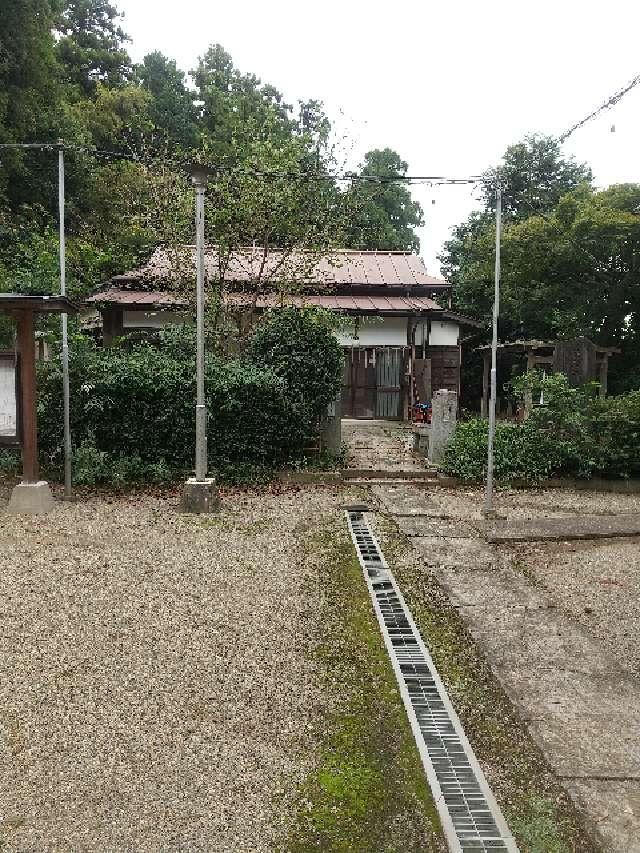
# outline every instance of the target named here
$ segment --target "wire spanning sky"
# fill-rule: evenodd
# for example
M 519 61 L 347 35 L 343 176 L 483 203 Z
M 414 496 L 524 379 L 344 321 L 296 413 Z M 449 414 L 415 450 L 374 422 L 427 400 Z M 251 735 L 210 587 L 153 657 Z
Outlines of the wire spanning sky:
M 638 74 L 637 34 L 640 29 L 640 5 L 626 0 L 610 0 L 606 5 L 594 0 L 540 0 L 534 5 L 504 0 L 448 0 L 398 0 L 394 3 L 371 0 L 325 0 L 321 5 L 282 0 L 239 0 L 235 4 L 183 0 L 178 6 L 169 0 L 116 0 L 125 15 L 124 28 L 133 37 L 129 50 L 136 61 L 157 48 L 188 72 L 210 43 L 221 42 L 241 71 L 252 72 L 281 90 L 289 102 L 311 98 L 322 99 L 339 135 L 352 140 L 348 166 L 355 165 L 367 149 L 389 145 L 408 161 L 410 174 L 474 175 L 496 164 L 506 147 L 532 131 L 559 135 Z M 640 180 L 640 85 L 614 107 L 572 134 L 563 150 L 592 165 L 597 185 Z M 471 188 L 415 186 L 413 192 L 425 209 L 426 225 L 421 234 L 421 251 L 432 274 L 439 273 L 436 257 L 454 225 L 463 220 L 476 205 Z

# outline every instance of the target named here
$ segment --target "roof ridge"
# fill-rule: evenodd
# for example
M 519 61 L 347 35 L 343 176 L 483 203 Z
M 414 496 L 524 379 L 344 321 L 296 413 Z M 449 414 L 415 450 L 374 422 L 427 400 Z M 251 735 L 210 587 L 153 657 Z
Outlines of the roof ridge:
M 419 258 L 421 256 L 411 250 L 395 250 L 373 249 L 362 250 L 343 247 L 325 250 L 303 248 L 291 250 L 294 252 L 305 252 L 319 254 L 329 255 L 337 253 L 342 254 L 376 255 L 413 256 Z M 240 246 L 235 251 L 262 251 L 263 247 L 257 246 L 246 245 Z M 277 247 L 272 247 L 268 252 L 283 252 L 290 250 Z M 209 243 L 205 245 L 205 250 L 217 249 L 217 244 L 213 243 Z M 181 247 L 191 249 L 196 248 L 195 243 L 183 243 Z M 155 251 L 164 249 L 167 247 L 157 247 Z

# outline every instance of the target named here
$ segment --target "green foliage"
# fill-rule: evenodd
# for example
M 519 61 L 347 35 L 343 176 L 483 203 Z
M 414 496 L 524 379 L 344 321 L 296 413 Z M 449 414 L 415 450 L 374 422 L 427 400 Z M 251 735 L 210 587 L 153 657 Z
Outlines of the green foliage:
M 4 448 L 0 448 L 0 476 L 5 477 L 19 474 L 22 468 L 21 456 L 21 452 L 18 450 Z
M 171 466 L 191 466 L 193 453 L 195 382 L 194 358 L 179 358 L 143 342 L 130 350 L 122 345 L 100 350 L 88 344 L 74 347 L 70 360 L 71 420 L 74 442 L 79 446 L 87 444 L 109 454 L 110 460 L 120 456 L 148 463 L 162 461 Z M 210 356 L 206 365 L 206 393 L 209 416 L 209 455 L 212 466 L 241 461 L 259 464 L 282 464 L 302 451 L 307 435 L 307 426 L 297 406 L 287 395 L 284 383 L 270 371 L 247 362 L 224 361 Z M 45 466 L 60 467 L 62 457 L 62 411 L 60 366 L 58 359 L 40 365 L 39 422 L 41 452 Z
M 74 339 L 70 354 L 71 426 L 75 450 L 76 480 L 88 486 L 103 482 L 119 484 L 139 481 L 164 482 L 175 472 L 188 470 L 192 466 L 195 426 L 195 367 L 192 329 L 175 329 L 162 334 L 159 346 L 125 341 L 104 350 L 81 338 Z M 318 411 L 322 413 L 340 385 L 341 355 L 328 326 L 329 320 L 320 312 L 301 312 L 299 323 L 294 315 L 274 313 L 259 330 L 260 342 L 250 356 L 242 360 L 225 360 L 208 354 L 205 369 L 205 392 L 209 416 L 208 433 L 209 461 L 226 482 L 268 481 L 274 469 L 304 458 L 305 449 L 316 435 Z M 61 371 L 59 358 L 39 364 L 39 393 L 38 408 L 41 461 L 46 470 L 60 471 L 63 461 Z M 298 374 L 288 367 L 283 345 L 286 338 L 286 350 Z
M 494 476 L 498 482 L 508 482 L 517 480 L 533 484 L 552 475 L 558 471 L 560 460 L 552 439 L 526 423 L 522 425 L 497 422 L 494 443 Z M 466 481 L 482 480 L 486 474 L 488 427 L 487 420 L 476 418 L 458 424 L 453 437 L 446 450 L 442 468 L 447 473 Z
M 601 345 L 621 347 L 623 355 L 612 359 L 609 388 L 619 392 L 640 386 L 640 298 L 637 285 L 640 250 L 640 184 L 615 185 L 598 192 L 591 187 L 589 168 L 562 157 L 556 141 L 532 136 L 505 153 L 504 229 L 503 233 L 500 320 L 500 339 L 528 338 L 547 340 L 585 336 Z M 453 292 L 457 310 L 489 321 L 493 302 L 495 235 L 493 184 L 485 185 L 485 210 L 475 212 L 453 232 L 441 258 L 445 276 L 456 285 Z
M 121 85 L 130 74 L 130 59 L 123 45 L 127 37 L 118 23 L 119 14 L 114 5 L 106 0 L 67 0 L 57 23 L 57 29 L 60 35 L 56 50 L 66 81 L 75 85 L 87 95 L 94 95 L 98 81 L 113 86 Z
M 162 460 L 155 462 L 145 462 L 138 456 L 129 457 L 120 455 L 112 455 L 106 451 L 99 450 L 90 440 L 86 440 L 74 451 L 72 466 L 75 485 L 92 487 L 98 485 L 127 486 L 139 483 L 163 485 L 175 479 L 176 471 Z
M 408 164 L 395 152 L 388 148 L 382 150 L 373 150 L 366 154 L 359 175 L 381 179 L 380 183 L 374 180 L 355 180 L 345 196 L 346 216 L 346 234 L 345 245 L 350 248 L 413 251 L 419 251 L 419 239 L 414 229 L 424 225 L 423 211 L 419 203 L 412 200 L 410 192 L 400 181 L 385 182 L 384 179 L 407 175 Z
M 149 114 L 155 128 L 159 129 L 167 142 L 176 143 L 187 149 L 196 147 L 198 134 L 197 115 L 192 94 L 187 88 L 184 73 L 178 69 L 175 61 L 169 59 L 159 52 L 155 51 L 146 56 L 137 72 L 143 87 L 151 95 Z
M 340 321 L 332 313 L 314 308 L 282 308 L 268 313 L 258 327 L 249 344 L 248 355 L 254 362 L 270 369 L 285 382 L 290 394 L 308 421 L 314 425 L 325 412 L 327 407 L 336 397 L 340 389 L 343 356 L 341 348 L 332 332 Z
M 504 186 L 502 198 L 502 210 L 506 220 L 521 220 L 552 211 L 564 195 L 576 189 L 583 184 L 590 185 L 593 178 L 591 169 L 584 164 L 576 163 L 574 159 L 564 157 L 559 142 L 553 137 L 534 134 L 527 136 L 523 141 L 507 147 L 501 166 L 501 175 Z M 495 174 L 485 173 L 483 191 L 487 210 L 495 211 Z
M 497 422 L 494 446 L 496 480 L 506 482 L 517 480 L 534 483 L 553 475 L 587 478 L 598 476 L 618 478 L 640 476 L 640 390 L 616 397 L 600 398 L 595 384 L 573 388 L 563 374 L 555 374 L 544 378 L 539 374 L 529 374 L 514 382 L 515 390 L 522 395 L 528 389 L 536 398 L 542 393 L 545 404 L 534 408 L 528 420 L 521 425 L 502 422 Z M 443 469 L 453 475 L 469 481 L 485 478 L 488 426 L 485 420 L 473 419 L 459 424 L 445 454 Z
M 137 264 L 158 245 L 175 246 L 193 239 L 193 190 L 177 163 L 181 159 L 219 168 L 208 184 L 207 237 L 219 245 L 222 268 L 236 248 L 246 246 L 325 252 L 345 242 L 350 219 L 357 220 L 357 239 L 377 248 L 402 248 L 417 244 L 412 228 L 421 217 L 405 186 L 369 185 L 370 192 L 342 193 L 328 174 L 337 166 L 331 139 L 331 124 L 320 101 L 309 99 L 290 106 L 273 86 L 235 67 L 233 59 L 220 45 L 213 44 L 199 60 L 193 74 L 195 92 L 175 62 L 156 51 L 148 54 L 140 65 L 131 66 L 117 8 L 108 0 L 5 0 L 0 21 L 0 142 L 65 141 L 66 228 L 70 293 L 81 298 L 106 279 Z M 50 292 L 57 282 L 57 174 L 54 151 L 4 151 L 0 164 L 0 288 Z M 300 282 L 285 267 L 272 276 L 259 274 L 249 287 L 254 292 L 294 290 Z M 375 176 L 406 170 L 406 164 L 389 150 L 367 154 L 364 171 Z M 92 154 L 93 148 L 123 153 L 132 159 L 112 159 Z M 302 177 L 309 171 L 328 176 L 326 181 Z

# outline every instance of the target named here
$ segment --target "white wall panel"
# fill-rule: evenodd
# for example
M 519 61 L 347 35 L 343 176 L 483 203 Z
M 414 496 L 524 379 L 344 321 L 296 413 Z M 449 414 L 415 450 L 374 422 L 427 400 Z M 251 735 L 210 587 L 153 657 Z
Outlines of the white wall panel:
M 357 329 L 358 338 L 354 338 L 355 319 L 336 331 L 336 336 L 341 346 L 407 346 L 407 317 L 386 316 L 381 318 L 369 317 L 359 318 Z
M 123 313 L 123 328 L 128 329 L 142 328 L 147 329 L 163 328 L 169 325 L 176 325 L 183 324 L 186 320 L 186 316 L 178 312 L 162 311 L 125 311 Z

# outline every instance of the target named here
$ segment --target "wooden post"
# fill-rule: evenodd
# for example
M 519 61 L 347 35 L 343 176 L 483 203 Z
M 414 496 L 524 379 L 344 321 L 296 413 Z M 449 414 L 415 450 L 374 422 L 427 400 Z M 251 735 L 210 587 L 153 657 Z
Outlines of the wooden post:
M 27 309 L 20 312 L 18 316 L 18 345 L 21 358 L 21 396 L 22 430 L 23 482 L 28 483 L 35 483 L 39 481 L 37 434 L 36 388 L 36 373 L 34 319 L 33 311 Z
M 490 355 L 491 355 L 490 351 L 486 350 L 482 352 L 483 358 L 483 386 L 481 404 L 481 417 L 485 418 L 488 416 L 489 394 Z
M 524 419 L 526 420 L 532 411 L 533 405 L 532 393 L 530 389 L 525 390 L 524 407 Z M 535 357 L 532 351 L 528 349 L 527 354 L 527 358 L 526 371 L 528 375 L 535 367 Z
M 606 396 L 607 392 L 608 370 L 608 360 L 609 356 L 608 353 L 603 353 L 602 361 L 599 366 L 599 378 L 600 384 L 599 391 L 599 395 L 602 399 Z

